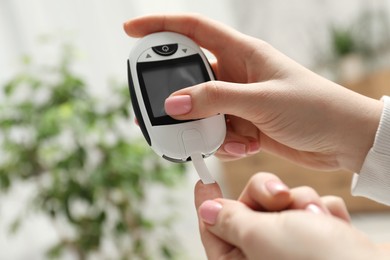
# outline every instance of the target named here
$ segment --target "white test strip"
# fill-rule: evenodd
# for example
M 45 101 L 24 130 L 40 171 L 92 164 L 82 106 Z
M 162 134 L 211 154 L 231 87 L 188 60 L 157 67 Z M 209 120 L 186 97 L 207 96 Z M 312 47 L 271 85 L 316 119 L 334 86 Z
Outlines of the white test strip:
M 203 157 L 201 153 L 194 153 L 191 155 L 191 159 L 196 170 L 203 184 L 210 184 L 215 183 L 215 179 L 213 178 L 206 165 Z

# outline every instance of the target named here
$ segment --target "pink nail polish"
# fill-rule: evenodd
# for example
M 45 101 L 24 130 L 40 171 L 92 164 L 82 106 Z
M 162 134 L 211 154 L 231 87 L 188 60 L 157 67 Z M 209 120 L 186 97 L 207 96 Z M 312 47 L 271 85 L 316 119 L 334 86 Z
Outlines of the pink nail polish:
M 169 97 L 165 100 L 165 109 L 166 113 L 173 116 L 186 114 L 191 111 L 192 107 L 191 96 L 187 95 L 183 95 L 179 96 L 175 96 Z
M 199 208 L 199 215 L 202 220 L 206 223 L 212 225 L 214 225 L 215 224 L 219 213 L 222 208 L 222 205 L 219 203 L 213 200 L 208 200 L 204 202 L 203 202 Z
M 243 157 L 246 156 L 246 145 L 241 143 L 231 142 L 224 145 L 224 150 L 228 153 L 235 156 L 239 157 Z
M 273 180 L 271 180 L 267 182 L 266 181 L 265 185 L 268 191 L 274 196 L 279 195 L 277 194 L 285 193 L 289 191 L 289 188 L 283 183 L 279 181 Z
M 255 141 L 254 142 L 250 142 L 249 145 L 249 149 L 248 154 L 255 154 L 259 152 L 260 151 L 260 147 L 259 142 Z
M 309 211 L 315 214 L 325 214 L 325 212 L 318 206 L 314 204 L 310 204 L 306 206 L 305 210 Z

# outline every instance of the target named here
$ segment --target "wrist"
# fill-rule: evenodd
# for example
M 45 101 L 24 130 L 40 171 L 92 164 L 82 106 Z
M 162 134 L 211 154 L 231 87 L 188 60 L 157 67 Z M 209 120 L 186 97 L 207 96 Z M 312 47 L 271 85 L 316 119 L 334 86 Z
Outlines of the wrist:
M 384 204 L 390 205 L 389 197 L 390 193 L 388 187 L 390 187 L 390 108 L 390 97 L 385 96 L 382 98 L 383 104 L 383 109 L 381 115 L 380 121 L 373 144 L 364 160 L 362 167 L 359 172 L 354 175 L 352 183 L 352 194 L 356 196 L 363 196 Z
M 362 100 L 356 102 L 355 114 L 351 116 L 352 120 L 345 120 L 347 121 L 342 123 L 348 125 L 345 133 L 345 140 L 340 140 L 345 146 L 345 152 L 341 155 L 340 164 L 343 168 L 353 172 L 359 172 L 362 167 L 368 153 L 373 146 L 381 117 L 383 109 L 383 102 L 379 100 L 375 100 L 361 95 Z

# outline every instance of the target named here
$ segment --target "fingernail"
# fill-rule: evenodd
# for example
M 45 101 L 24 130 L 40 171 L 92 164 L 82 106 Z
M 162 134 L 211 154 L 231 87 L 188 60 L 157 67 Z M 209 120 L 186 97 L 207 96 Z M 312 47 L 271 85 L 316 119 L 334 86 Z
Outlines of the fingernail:
M 231 142 L 224 145 L 224 150 L 228 153 L 232 155 L 240 157 L 244 157 L 246 154 L 246 145 L 241 143 Z
M 199 208 L 199 215 L 202 220 L 203 221 L 208 224 L 213 225 L 215 224 L 219 213 L 222 208 L 222 205 L 219 203 L 213 200 L 208 200 L 204 202 L 203 202 Z
M 127 25 L 131 22 L 129 21 L 125 21 L 127 22 L 123 22 L 123 28 L 126 29 Z
M 249 149 L 248 154 L 255 154 L 259 152 L 260 151 L 260 147 L 259 142 L 255 141 L 254 142 L 250 142 L 249 145 Z
M 309 211 L 315 214 L 325 214 L 325 212 L 318 206 L 314 204 L 310 204 L 306 206 L 305 210 Z
M 283 183 L 279 181 L 273 180 L 271 180 L 267 182 L 266 181 L 265 185 L 268 191 L 274 196 L 275 196 L 279 194 L 284 193 L 289 191 L 289 188 Z
M 182 95 L 180 96 L 176 96 L 168 97 L 165 101 L 165 110 L 167 114 L 172 115 L 181 115 L 186 114 L 191 111 L 192 107 L 191 96 L 187 95 Z

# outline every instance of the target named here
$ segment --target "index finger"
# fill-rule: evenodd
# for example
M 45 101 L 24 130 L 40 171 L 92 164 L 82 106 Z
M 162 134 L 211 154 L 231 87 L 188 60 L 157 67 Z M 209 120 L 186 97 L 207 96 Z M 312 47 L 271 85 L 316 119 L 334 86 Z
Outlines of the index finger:
M 213 52 L 218 51 L 229 43 L 234 44 L 234 42 L 242 36 L 242 34 L 235 30 L 223 24 L 200 15 L 190 14 L 185 14 L 167 15 L 157 14 L 155 15 L 151 15 L 139 17 L 128 21 L 124 24 L 124 30 L 129 36 L 136 37 L 142 37 L 151 33 L 163 31 L 170 31 L 179 33 L 187 36 L 195 41 L 201 46 Z
M 200 181 L 199 180 L 196 184 L 194 192 L 195 206 L 198 209 L 201 204 L 205 201 L 208 200 L 212 200 L 217 198 L 221 198 L 223 197 L 222 192 L 218 184 L 217 183 L 209 184 L 204 184 Z
M 251 177 L 240 196 L 238 200 L 246 205 L 253 210 L 258 211 L 279 211 L 287 209 L 292 202 L 292 198 L 291 193 L 289 189 L 276 175 L 270 173 L 262 172 L 256 174 Z

